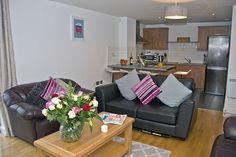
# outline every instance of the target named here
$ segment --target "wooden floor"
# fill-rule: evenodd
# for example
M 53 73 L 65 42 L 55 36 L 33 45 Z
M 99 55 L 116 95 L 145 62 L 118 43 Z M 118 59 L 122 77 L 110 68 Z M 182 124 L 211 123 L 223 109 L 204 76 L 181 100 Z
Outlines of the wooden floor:
M 171 157 L 209 157 L 213 142 L 216 136 L 222 133 L 222 127 L 224 119 L 223 117 L 223 113 L 216 111 L 203 109 L 199 109 L 198 113 L 198 117 L 194 127 L 189 136 L 187 140 L 183 141 L 176 138 L 165 138 L 143 133 L 135 130 L 133 130 L 133 140 L 152 145 L 162 148 L 167 149 L 171 151 Z M 14 137 L 0 137 L 0 157 L 32 157 L 36 156 L 36 152 L 35 147 L 18 139 Z

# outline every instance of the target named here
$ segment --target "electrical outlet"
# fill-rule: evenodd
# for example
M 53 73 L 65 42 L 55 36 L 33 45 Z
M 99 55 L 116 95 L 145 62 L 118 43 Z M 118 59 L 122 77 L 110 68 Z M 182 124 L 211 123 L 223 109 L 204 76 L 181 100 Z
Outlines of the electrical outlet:
M 100 83 L 100 81 L 96 81 L 95 84 L 97 87 Z
M 95 86 L 99 86 L 99 85 L 103 84 L 103 80 L 98 80 L 100 81 L 96 81 L 94 84 Z

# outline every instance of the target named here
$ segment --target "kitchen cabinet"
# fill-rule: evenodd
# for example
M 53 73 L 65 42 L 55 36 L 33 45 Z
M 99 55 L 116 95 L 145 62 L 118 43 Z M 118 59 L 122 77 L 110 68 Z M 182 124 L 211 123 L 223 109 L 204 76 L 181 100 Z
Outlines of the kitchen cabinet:
M 169 29 L 167 28 L 145 28 L 143 31 L 143 37 L 147 42 L 143 44 L 143 48 L 146 49 L 152 49 L 163 50 L 167 50 L 168 48 L 168 43 Z
M 186 71 L 191 70 L 191 71 L 188 75 L 184 76 L 185 75 L 179 76 L 176 77 L 190 78 L 194 79 L 196 86 L 196 88 L 204 89 L 205 83 L 205 72 L 206 68 L 205 65 L 199 65 L 197 66 L 189 64 L 190 65 L 185 65 L 177 64 L 176 67 L 176 71 Z
M 208 48 L 208 37 L 211 35 L 226 35 L 230 36 L 231 32 L 231 27 L 229 26 L 199 26 L 198 29 L 198 50 L 206 51 Z

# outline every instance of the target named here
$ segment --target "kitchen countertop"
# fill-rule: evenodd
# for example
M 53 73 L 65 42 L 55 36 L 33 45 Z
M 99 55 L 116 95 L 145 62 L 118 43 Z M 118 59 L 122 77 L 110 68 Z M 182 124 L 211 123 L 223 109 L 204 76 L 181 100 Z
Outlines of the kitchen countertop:
M 197 63 L 187 63 L 183 62 L 185 63 L 175 62 L 167 62 L 166 65 L 178 65 L 182 66 L 180 65 L 187 66 L 207 66 L 205 64 Z
M 125 65 L 117 64 L 115 65 L 108 65 L 109 68 L 115 68 L 124 69 L 128 69 L 133 70 L 131 69 L 143 70 L 147 70 L 158 71 L 162 71 L 164 72 L 175 68 L 177 67 L 173 65 L 169 65 L 161 66 L 163 67 L 148 65 L 150 66 L 145 67 L 138 64 L 132 65 Z

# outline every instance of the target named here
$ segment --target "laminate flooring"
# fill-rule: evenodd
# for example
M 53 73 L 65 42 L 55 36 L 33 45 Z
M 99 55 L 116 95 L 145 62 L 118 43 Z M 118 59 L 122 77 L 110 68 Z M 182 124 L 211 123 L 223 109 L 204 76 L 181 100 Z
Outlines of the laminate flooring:
M 177 138 L 169 138 L 161 137 L 144 133 L 133 129 L 133 140 L 169 150 L 171 151 L 171 157 L 209 157 L 214 140 L 218 135 L 222 133 L 222 127 L 224 119 L 222 112 L 204 109 L 198 109 L 198 115 L 197 120 L 187 139 L 183 141 Z M 0 157 L 35 157 L 37 156 L 35 147 L 15 137 L 4 137 L 0 136 Z M 109 157 L 112 155 L 107 155 Z

